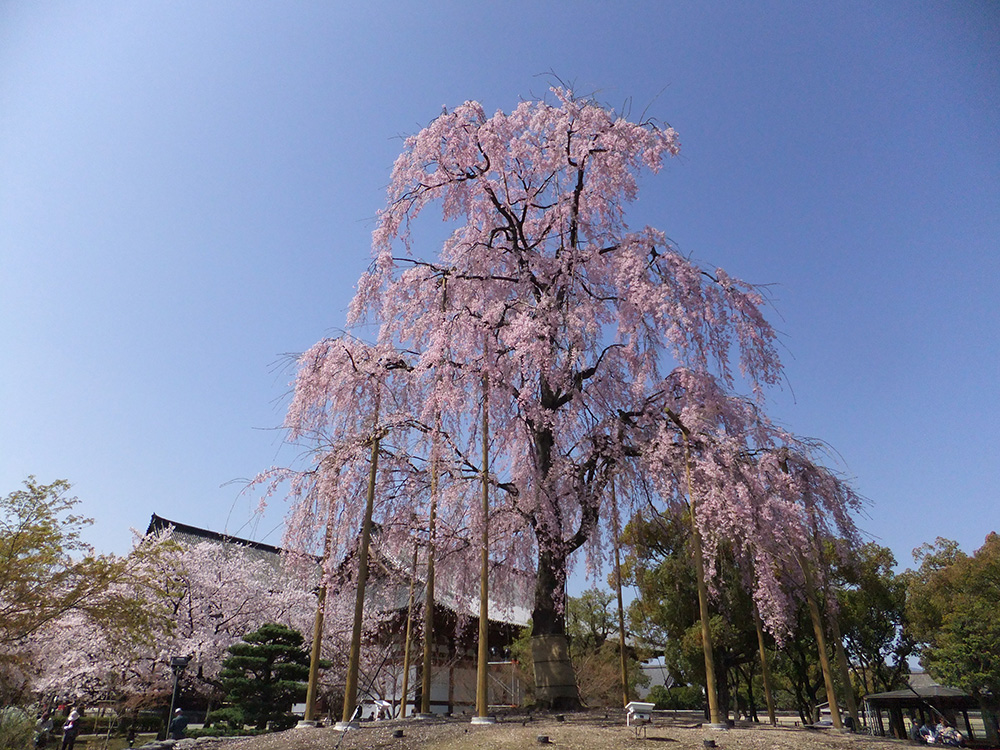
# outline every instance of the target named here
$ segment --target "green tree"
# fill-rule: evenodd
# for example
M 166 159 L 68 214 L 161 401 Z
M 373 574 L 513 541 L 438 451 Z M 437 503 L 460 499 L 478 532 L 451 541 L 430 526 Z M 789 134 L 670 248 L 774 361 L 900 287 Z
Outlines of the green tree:
M 566 629 L 570 644 L 570 652 L 582 701 L 589 706 L 620 706 L 622 701 L 620 647 L 618 632 L 617 606 L 614 595 L 607 591 L 592 587 L 577 597 L 569 597 L 566 606 Z M 642 671 L 635 650 L 626 645 L 626 676 L 629 694 L 634 695 L 636 686 L 649 681 Z
M 305 700 L 310 659 L 309 654 L 302 646 L 304 639 L 300 633 L 283 625 L 270 623 L 243 637 L 243 641 L 233 644 L 228 650 L 230 655 L 224 660 L 220 678 L 229 701 L 235 710 L 216 712 L 213 717 L 227 720 L 235 724 L 251 723 L 258 729 L 265 729 L 269 721 L 284 725 L 292 719 L 290 712 L 292 704 Z
M 611 593 L 594 587 L 585 591 L 578 597 L 568 597 L 566 609 L 566 630 L 572 646 L 582 650 L 595 650 L 600 648 L 613 634 L 617 636 L 617 621 L 614 606 L 614 598 Z
M 666 667 L 674 680 L 681 684 L 705 684 L 705 667 L 697 592 L 691 547 L 689 518 L 683 513 L 657 515 L 650 519 L 634 517 L 623 532 L 623 578 L 636 586 L 640 594 L 628 608 L 631 628 L 650 649 L 663 653 Z M 720 701 L 728 710 L 733 704 L 751 715 L 755 713 L 754 674 L 759 658 L 750 594 L 732 557 L 723 550 L 717 560 L 713 599 L 710 603 L 710 627 L 715 655 L 716 679 Z
M 819 663 L 818 648 L 812 624 L 805 603 L 800 603 L 782 648 L 774 652 L 771 664 L 774 678 L 782 691 L 778 698 L 779 704 L 784 703 L 784 694 L 789 696 L 788 705 L 797 711 L 803 723 L 812 723 L 815 719 L 818 705 L 826 699 L 824 680 Z
M 22 709 L 13 706 L 0 708 L 0 750 L 21 750 L 31 746 L 33 736 L 35 732 L 35 720 Z
M 917 571 L 909 571 L 909 594 L 907 609 L 913 638 L 921 644 L 921 663 L 934 678 L 944 684 L 960 688 L 979 698 L 985 713 L 988 737 L 995 745 L 999 740 L 996 713 L 1000 703 L 1000 620 L 995 612 L 1000 598 L 1000 536 L 990 532 L 981 548 L 971 556 L 965 555 L 954 541 L 938 538 L 933 545 L 926 544 L 914 551 L 914 558 L 919 564 Z
M 907 577 L 895 573 L 896 558 L 888 548 L 870 542 L 853 551 L 850 558 L 835 569 L 835 583 L 841 629 L 855 684 L 864 693 L 876 693 L 905 688 L 909 671 L 907 658 L 913 653 L 914 645 L 906 626 L 906 603 Z
M 703 707 L 705 700 L 702 688 L 698 686 L 677 686 L 668 688 L 663 685 L 654 685 L 645 700 L 654 703 L 656 710 L 699 710 Z
M 147 618 L 147 607 L 142 606 L 144 592 L 129 559 L 97 554 L 81 540 L 81 531 L 93 521 L 73 512 L 79 501 L 68 495 L 70 484 L 62 479 L 46 485 L 29 476 L 23 487 L 0 498 L 0 666 L 7 675 L 14 674 L 11 668 L 26 661 L 27 638 L 71 612 L 81 612 L 102 628 L 139 630 Z M 12 700 L 13 685 L 0 679 L 0 699 Z

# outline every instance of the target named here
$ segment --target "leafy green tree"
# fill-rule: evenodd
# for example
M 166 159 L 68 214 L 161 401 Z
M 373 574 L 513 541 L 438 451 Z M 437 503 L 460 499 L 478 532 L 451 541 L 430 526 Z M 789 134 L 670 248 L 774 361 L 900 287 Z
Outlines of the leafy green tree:
M 656 710 L 699 710 L 703 707 L 705 700 L 702 688 L 697 686 L 676 686 L 668 688 L 663 685 L 654 685 L 645 700 L 654 703 Z
M 35 720 L 22 709 L 15 707 L 2 707 L 0 711 L 0 750 L 21 750 L 31 746 L 32 739 L 35 729 Z
M 904 688 L 909 674 L 908 657 L 913 653 L 914 643 L 907 630 L 906 613 L 907 578 L 895 573 L 896 558 L 888 548 L 870 542 L 855 550 L 847 561 L 836 567 L 835 582 L 840 626 L 855 685 L 864 693 L 879 693 Z
M 0 498 L 0 672 L 8 677 L 17 673 L 31 658 L 29 639 L 72 613 L 84 615 L 85 621 L 102 629 L 139 631 L 146 622 L 149 608 L 144 606 L 144 588 L 130 559 L 97 554 L 81 540 L 81 531 L 93 521 L 73 512 L 79 501 L 68 495 L 70 484 L 62 479 L 46 485 L 29 476 L 23 487 Z M 0 678 L 0 700 L 11 701 L 16 687 L 11 680 Z
M 305 699 L 310 659 L 308 652 L 302 647 L 304 639 L 300 633 L 283 625 L 270 623 L 249 634 L 228 649 L 230 655 L 224 660 L 220 678 L 228 700 L 236 710 L 215 712 L 213 718 L 227 720 L 234 724 L 249 723 L 262 730 L 271 722 L 286 724 L 291 720 L 290 712 L 292 705 Z
M 572 647 L 581 650 L 597 650 L 612 636 L 617 637 L 617 616 L 615 611 L 614 598 L 611 593 L 595 587 L 587 590 L 578 597 L 568 597 L 566 609 L 566 628 Z
M 791 624 L 791 628 L 781 649 L 775 652 L 771 663 L 772 673 L 782 692 L 778 698 L 779 704 L 785 703 L 785 694 L 789 706 L 797 711 L 804 724 L 814 722 L 819 704 L 826 700 L 824 680 L 819 663 L 818 648 L 811 620 L 805 603 L 801 603 Z
M 990 532 L 981 548 L 972 557 L 961 552 L 955 542 L 941 538 L 914 551 L 914 558 L 919 564 L 917 571 L 909 571 L 909 596 L 907 607 L 912 635 L 921 645 L 921 663 L 934 678 L 944 684 L 960 688 L 979 699 L 987 716 L 986 727 L 989 740 L 995 744 L 999 741 L 996 713 L 1000 703 L 1000 620 L 997 616 L 997 603 L 1000 599 L 1000 536 Z
M 663 653 L 666 667 L 676 682 L 683 684 L 705 684 L 705 667 L 697 592 L 690 539 L 690 522 L 684 513 L 667 514 L 647 519 L 636 517 L 626 527 L 622 539 L 625 554 L 623 572 L 625 581 L 638 587 L 639 595 L 629 608 L 631 627 L 650 649 Z M 745 713 L 755 713 L 754 674 L 759 656 L 750 595 L 732 558 L 723 551 L 717 563 L 714 595 L 710 604 L 710 626 L 715 654 L 716 680 L 721 704 L 728 708 L 734 701 Z
M 614 596 L 608 591 L 592 588 L 577 597 L 569 597 L 566 606 L 566 628 L 570 643 L 570 652 L 582 701 L 589 706 L 620 706 L 622 699 L 620 651 L 617 608 Z M 634 695 L 636 686 L 649 681 L 642 671 L 635 650 L 626 645 L 626 676 L 629 694 Z

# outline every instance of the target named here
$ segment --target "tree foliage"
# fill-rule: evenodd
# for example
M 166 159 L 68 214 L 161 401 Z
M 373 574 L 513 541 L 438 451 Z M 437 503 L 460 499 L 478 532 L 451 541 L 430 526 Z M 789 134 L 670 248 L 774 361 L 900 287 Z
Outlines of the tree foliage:
M 825 592 L 819 592 L 821 602 L 839 621 L 853 680 L 852 688 L 859 695 L 904 687 L 913 640 L 906 634 L 906 580 L 892 571 L 895 561 L 889 549 L 870 543 L 859 547 L 842 546 L 838 555 L 826 544 L 826 554 L 817 557 L 829 566 L 824 570 Z M 704 683 L 704 667 L 690 543 L 690 520 L 683 515 L 662 515 L 632 518 L 623 535 L 626 578 L 637 586 L 639 595 L 629 608 L 632 626 L 649 644 L 665 653 L 665 663 L 675 680 L 684 683 Z M 726 700 L 744 701 L 752 714 L 758 693 L 759 660 L 751 597 L 747 594 L 745 560 L 723 552 L 717 559 L 710 613 L 720 692 Z M 781 691 L 780 702 L 797 710 L 804 721 L 811 721 L 817 705 L 826 700 L 815 637 L 804 603 L 793 595 L 796 605 L 789 618 L 787 631 L 780 643 L 765 635 L 776 685 Z M 792 575 L 786 576 L 788 586 L 799 586 Z
M 109 556 L 98 556 L 80 539 L 81 531 L 92 521 L 72 512 L 78 503 L 76 498 L 66 496 L 71 486 L 65 480 L 57 480 L 50 485 L 39 484 L 33 476 L 24 481 L 24 489 L 13 491 L 0 500 L 0 644 L 9 645 L 23 638 L 69 610 L 80 610 L 100 619 L 112 620 L 124 613 L 124 603 L 119 599 L 104 596 L 111 583 L 124 575 L 123 562 Z
M 705 669 L 696 586 L 690 543 L 691 532 L 690 519 L 684 514 L 661 514 L 649 519 L 639 516 L 632 519 L 623 534 L 626 579 L 637 587 L 639 594 L 630 607 L 631 626 L 650 647 L 664 654 L 664 663 L 674 680 L 681 684 L 705 684 Z M 752 689 L 752 678 L 757 659 L 757 643 L 752 611 L 752 601 L 731 555 L 724 554 L 717 560 L 710 624 L 714 647 L 717 683 L 722 703 L 727 706 L 741 682 Z
M 646 699 L 654 704 L 657 710 L 701 710 L 705 702 L 703 688 L 699 686 L 681 686 L 667 687 L 658 684 L 652 687 Z
M 614 597 L 610 592 L 593 587 L 585 591 L 578 597 L 569 597 L 567 604 L 567 632 L 573 649 L 586 650 L 597 650 L 613 636 L 617 638 L 618 633 L 617 616 L 614 603 Z
M 955 542 L 940 538 L 913 551 L 919 569 L 910 572 L 908 611 L 913 636 L 921 645 L 921 662 L 932 676 L 943 684 L 959 687 L 970 694 L 984 698 L 995 708 L 1000 700 L 1000 622 L 996 610 L 1000 595 L 1000 536 L 990 532 L 982 546 L 971 556 L 961 552 Z
M 853 539 L 852 512 L 859 500 L 849 488 L 811 459 L 814 447 L 770 423 L 760 410 L 764 390 L 780 380 L 781 368 L 760 290 L 717 269 L 704 270 L 675 248 L 661 230 L 628 227 L 625 209 L 637 198 L 640 175 L 658 170 L 680 147 L 675 130 L 652 121 L 634 122 L 599 104 L 556 87 L 550 101 L 524 101 L 511 112 L 490 115 L 474 101 L 442 114 L 403 144 L 373 236 L 373 264 L 359 281 L 348 324 L 376 326 L 377 343 L 367 346 L 348 336 L 319 342 L 299 359 L 294 395 L 285 422 L 292 440 L 308 445 L 312 463 L 304 471 L 268 473 L 270 480 L 291 479 L 296 504 L 289 527 L 314 545 L 332 530 L 343 546 L 356 535 L 370 446 L 380 439 L 379 522 L 384 527 L 426 524 L 432 502 L 466 546 L 485 519 L 467 513 L 470 484 L 481 472 L 478 417 L 489 403 L 492 550 L 496 558 L 536 574 L 532 619 L 535 635 L 547 650 L 565 642 L 565 585 L 573 553 L 586 545 L 598 557 L 611 531 L 610 519 L 651 502 L 661 508 L 694 503 L 709 575 L 721 548 L 756 561 L 755 575 L 746 581 L 767 626 L 778 631 L 792 607 L 779 582 L 792 549 L 804 550 L 818 533 Z M 451 234 L 438 244 L 417 240 L 418 218 L 437 209 Z M 743 383 L 753 393 L 745 398 L 731 395 Z M 612 482 L 618 489 L 618 505 L 611 507 Z
M 584 591 L 579 597 L 568 597 L 566 610 L 567 632 L 570 642 L 570 652 L 582 700 L 587 706 L 621 706 L 623 697 L 617 607 L 614 594 L 594 587 Z M 648 678 L 643 674 L 635 648 L 626 643 L 626 675 L 628 694 L 634 696 L 637 687 L 647 684 Z
M 238 709 L 241 723 L 250 723 L 263 730 L 272 721 L 287 722 L 292 705 L 305 699 L 307 678 L 309 673 L 309 655 L 302 646 L 304 639 L 300 633 L 282 625 L 270 623 L 243 637 L 242 641 L 229 646 L 229 654 L 223 662 L 221 677 L 227 700 Z
M 225 545 L 208 541 L 193 543 L 182 541 L 169 531 L 137 539 L 127 560 L 131 572 L 132 592 L 137 610 L 145 615 L 142 629 L 108 629 L 79 612 L 69 612 L 44 626 L 28 642 L 36 670 L 31 682 L 35 690 L 84 697 L 116 695 L 133 708 L 160 704 L 169 699 L 172 677 L 168 664 L 172 656 L 188 655 L 192 659 L 182 678 L 183 690 L 198 693 L 217 703 L 223 695 L 218 675 L 227 649 L 243 635 L 270 621 L 302 629 L 310 627 L 316 606 L 309 576 L 286 568 L 279 559 L 269 560 L 240 545 Z
M 12 706 L 2 706 L 0 710 L 0 750 L 22 750 L 31 746 L 36 722 L 31 715 L 18 707 Z
M 907 580 L 893 571 L 897 560 L 888 548 L 869 542 L 854 551 L 837 566 L 833 576 L 840 628 L 851 667 L 855 686 L 861 694 L 893 691 L 906 687 L 909 672 L 908 657 L 913 653 L 914 643 L 908 631 L 906 612 Z
M 116 634 L 126 631 L 132 636 L 140 634 L 147 623 L 148 611 L 142 606 L 144 581 L 131 560 L 110 555 L 97 555 L 81 538 L 81 532 L 92 521 L 74 512 L 79 500 L 68 495 L 70 484 L 63 479 L 44 485 L 31 476 L 24 483 L 24 487 L 0 498 L 0 668 L 9 679 L 3 681 L 5 690 L 10 690 L 26 678 L 26 673 L 20 669 L 32 661 L 33 644 L 41 632 L 65 618 L 72 618 L 82 625 Z

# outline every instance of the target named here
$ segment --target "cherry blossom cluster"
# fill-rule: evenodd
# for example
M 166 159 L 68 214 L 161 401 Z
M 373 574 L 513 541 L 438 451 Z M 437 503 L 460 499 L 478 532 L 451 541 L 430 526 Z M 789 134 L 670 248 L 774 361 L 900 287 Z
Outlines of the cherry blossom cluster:
M 376 516 L 384 539 L 428 529 L 432 504 L 441 524 L 441 553 L 476 552 L 475 532 L 484 521 L 475 501 L 482 465 L 479 443 L 483 410 L 489 423 L 490 528 L 495 560 L 537 573 L 533 618 L 536 633 L 562 633 L 561 602 L 571 554 L 585 544 L 598 561 L 611 526 L 610 487 L 617 486 L 620 522 L 639 508 L 690 504 L 703 539 L 708 572 L 721 544 L 741 552 L 767 627 L 780 632 L 796 582 L 795 564 L 823 538 L 855 539 L 852 515 L 860 500 L 840 478 L 819 466 L 816 447 L 774 426 L 762 413 L 765 390 L 779 382 L 782 368 L 760 290 L 717 269 L 708 272 L 679 252 L 659 229 L 628 227 L 625 214 L 645 170 L 656 172 L 680 147 L 673 128 L 628 120 L 595 102 L 555 88 L 549 101 L 524 101 L 511 112 L 489 115 L 474 101 L 442 114 L 403 144 L 373 236 L 373 263 L 359 281 L 347 323 L 378 325 L 377 342 L 366 345 L 348 336 L 322 341 L 301 357 L 286 424 L 290 437 L 309 452 L 306 469 L 276 470 L 262 479 L 272 488 L 287 482 L 293 499 L 288 540 L 315 553 L 326 544 L 334 567 L 348 555 L 361 519 L 372 444 L 380 455 Z M 414 232 L 416 219 L 434 206 L 451 234 L 439 245 L 425 246 Z M 465 565 L 455 585 L 472 588 L 475 565 Z M 732 394 L 742 383 L 750 393 L 746 399 Z
M 307 579 L 294 575 L 273 555 L 262 555 L 249 548 L 209 541 L 194 543 L 173 538 L 170 531 L 137 539 L 131 557 L 136 563 L 134 582 L 141 587 L 146 609 L 141 628 L 108 629 L 75 611 L 55 621 L 33 638 L 34 688 L 38 693 L 70 697 L 115 696 L 153 701 L 171 689 L 170 657 L 192 656 L 186 675 L 186 686 L 219 698 L 217 677 L 228 647 L 265 622 L 277 622 L 309 634 L 316 601 L 312 589 L 316 576 Z

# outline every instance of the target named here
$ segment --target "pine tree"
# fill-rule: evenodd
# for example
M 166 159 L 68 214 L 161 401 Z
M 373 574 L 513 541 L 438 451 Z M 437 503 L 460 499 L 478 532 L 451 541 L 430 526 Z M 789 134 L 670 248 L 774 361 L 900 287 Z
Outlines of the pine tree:
M 271 623 L 262 626 L 228 649 L 230 655 L 224 660 L 221 677 L 228 700 L 238 712 L 217 713 L 216 718 L 227 718 L 235 723 L 249 723 L 262 730 L 266 728 L 269 721 L 288 719 L 292 705 L 305 699 L 309 665 L 309 654 L 302 646 L 304 639 L 300 633 L 282 625 Z

